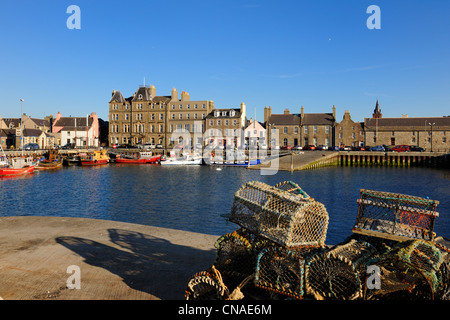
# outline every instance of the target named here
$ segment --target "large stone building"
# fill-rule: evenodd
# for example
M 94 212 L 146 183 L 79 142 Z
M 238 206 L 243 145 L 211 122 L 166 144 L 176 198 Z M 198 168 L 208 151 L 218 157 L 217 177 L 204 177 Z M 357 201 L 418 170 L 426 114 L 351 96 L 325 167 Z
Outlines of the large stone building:
M 165 148 L 169 148 L 180 143 L 187 144 L 192 146 L 199 141 L 194 141 L 195 135 L 201 136 L 204 129 L 204 120 L 209 113 L 214 109 L 214 102 L 210 100 L 199 100 L 191 101 L 189 93 L 183 91 L 180 98 L 178 91 L 174 88 L 169 96 L 156 96 L 156 88 L 153 86 L 140 86 L 138 90 L 130 97 L 125 99 L 120 91 L 113 91 L 111 100 L 109 102 L 109 144 L 140 144 L 151 143 L 156 145 L 159 144 Z
M 336 124 L 336 134 L 335 141 L 334 145 L 342 148 L 342 147 L 346 146 L 353 147 L 360 147 L 365 145 L 364 136 L 365 138 L 364 131 L 364 124 L 360 122 L 354 122 L 351 118 L 349 110 L 346 110 L 343 117 L 342 121 Z
M 335 106 L 332 113 L 305 113 L 302 105 L 300 114 L 291 114 L 289 109 L 285 109 L 284 114 L 272 114 L 271 106 L 264 109 L 264 117 L 269 143 L 269 147 L 273 147 L 276 145 L 283 147 L 291 147 L 311 145 L 321 145 L 330 146 L 334 144 L 335 124 Z M 278 131 L 278 144 L 273 134 L 274 129 Z
M 365 142 L 365 146 L 384 145 L 390 146 L 399 145 L 403 145 L 418 146 L 423 148 L 427 151 L 439 151 L 446 152 L 450 151 L 450 116 L 436 117 L 408 117 L 407 115 L 397 118 L 383 118 L 380 107 L 377 100 L 377 103 L 372 118 L 365 118 L 364 122 Z
M 304 109 L 302 105 L 301 110 L 301 143 L 305 146 L 309 145 L 330 147 L 329 146 L 335 145 L 335 128 L 336 110 L 334 105 L 331 113 L 304 113 Z
M 247 120 L 246 117 L 246 106 L 244 102 L 241 102 L 240 108 L 220 109 L 215 109 L 205 117 L 205 142 L 214 146 L 222 147 L 240 147 L 243 143 L 243 135 Z

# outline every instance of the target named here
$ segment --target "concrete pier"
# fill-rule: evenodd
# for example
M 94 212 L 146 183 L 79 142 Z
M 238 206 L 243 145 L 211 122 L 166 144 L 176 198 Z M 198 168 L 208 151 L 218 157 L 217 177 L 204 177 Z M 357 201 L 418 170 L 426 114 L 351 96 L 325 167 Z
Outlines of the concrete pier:
M 57 217 L 0 217 L 0 297 L 5 300 L 40 300 L 44 299 L 63 300 L 160 300 L 182 300 L 188 279 L 194 274 L 208 268 L 213 264 L 216 252 L 214 244 L 218 236 L 120 222 L 92 219 Z M 71 288 L 78 283 L 81 289 Z

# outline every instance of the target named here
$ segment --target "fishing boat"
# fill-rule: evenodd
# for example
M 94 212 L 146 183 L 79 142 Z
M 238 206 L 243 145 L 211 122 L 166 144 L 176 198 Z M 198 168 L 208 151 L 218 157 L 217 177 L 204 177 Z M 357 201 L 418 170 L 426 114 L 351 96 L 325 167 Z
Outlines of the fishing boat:
M 45 158 L 44 159 L 39 161 L 36 167 L 37 170 L 45 170 L 61 168 L 63 163 L 62 159 L 61 158 L 56 149 L 49 149 Z
M 202 157 L 196 155 L 186 154 L 179 158 L 173 156 L 161 161 L 161 165 L 167 166 L 168 165 L 201 165 L 203 161 Z
M 0 163 L 0 177 L 11 176 L 17 176 L 27 174 L 33 172 L 36 164 L 32 157 L 18 157 L 10 159 L 7 158 L 5 153 L 4 153 L 3 149 L 0 144 L 0 147 L 3 155 Z
M 205 163 L 209 165 L 228 166 L 239 166 L 246 167 L 256 165 L 261 163 L 261 159 L 250 159 L 246 156 L 244 152 L 240 150 L 236 151 L 232 150 L 227 150 L 225 153 L 225 158 L 220 154 L 216 154 L 213 152 L 210 154 L 209 159 L 205 159 Z
M 83 166 L 92 166 L 108 164 L 109 160 L 109 157 L 105 149 L 101 149 L 103 150 L 94 150 L 92 153 L 80 156 L 81 164 Z
M 127 156 L 121 155 L 120 154 L 116 156 L 116 163 L 135 164 L 155 164 L 160 162 L 161 160 L 161 155 L 155 155 L 154 156 L 152 152 L 139 152 L 139 153 L 138 157 L 131 157 L 127 158 Z

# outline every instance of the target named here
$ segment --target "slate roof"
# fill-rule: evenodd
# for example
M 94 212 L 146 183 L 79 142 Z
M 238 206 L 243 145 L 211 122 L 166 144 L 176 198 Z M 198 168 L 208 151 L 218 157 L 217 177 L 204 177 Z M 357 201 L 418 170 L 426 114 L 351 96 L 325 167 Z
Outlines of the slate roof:
M 300 116 L 296 114 L 272 114 L 268 121 L 269 124 L 274 125 L 300 125 Z
M 382 130 L 384 126 L 386 128 L 390 128 L 407 129 L 416 128 L 416 130 L 425 130 L 425 125 L 429 128 L 429 123 L 434 123 L 433 127 L 446 127 L 450 128 L 450 117 L 414 117 L 408 118 L 381 118 L 377 119 L 371 118 L 366 118 L 364 123 L 367 130 L 374 130 L 378 125 L 378 129 Z M 378 124 L 376 123 L 378 119 Z
M 62 117 L 57 121 L 55 121 L 54 126 L 57 127 L 62 127 L 64 128 L 60 131 L 74 131 L 75 129 L 80 130 L 86 130 L 86 117 Z M 88 125 L 90 128 L 91 124 L 92 126 L 93 118 L 89 117 Z M 75 118 L 76 120 L 76 128 L 75 125 Z
M 149 101 L 151 100 L 150 89 L 147 87 L 140 87 L 134 95 L 132 101 Z M 140 98 L 138 97 L 142 96 L 142 98 Z
M 44 132 L 38 129 L 24 129 L 23 132 L 23 136 L 26 137 L 37 137 L 41 135 Z
M 333 125 L 333 124 L 335 120 L 332 113 L 305 113 L 302 120 L 302 125 Z
M 110 101 L 110 103 L 114 102 L 123 103 L 125 102 L 125 100 L 121 92 L 119 91 L 114 91 L 112 95 L 112 97 Z

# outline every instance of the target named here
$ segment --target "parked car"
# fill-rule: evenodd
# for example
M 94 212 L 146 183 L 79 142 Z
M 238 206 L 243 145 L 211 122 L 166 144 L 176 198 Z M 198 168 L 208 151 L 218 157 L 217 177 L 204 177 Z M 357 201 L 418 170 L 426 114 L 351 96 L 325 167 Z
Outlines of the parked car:
M 25 150 L 37 150 L 39 149 L 39 145 L 36 143 L 30 143 L 26 144 L 23 148 Z
M 63 149 L 73 149 L 75 147 L 75 143 L 69 143 L 65 144 L 62 148 Z
M 392 151 L 399 152 L 405 152 L 409 151 L 409 146 L 407 145 L 399 145 L 392 148 Z
M 351 147 L 343 145 L 341 145 L 339 149 L 342 151 L 350 151 L 351 149 Z
M 385 148 L 383 146 L 379 145 L 375 146 L 374 146 L 369 149 L 371 151 L 385 151 Z
M 284 150 L 290 150 L 293 148 L 290 146 L 282 146 L 281 149 Z
M 424 148 L 417 146 L 410 146 L 410 151 L 419 152 L 424 152 L 425 150 Z
M 302 146 L 295 146 L 291 149 L 296 150 L 302 150 L 303 149 Z
M 156 146 L 154 144 L 150 143 L 146 143 L 145 145 L 144 143 L 143 149 L 147 150 L 151 149 L 155 149 Z
M 330 146 L 329 145 L 328 150 L 333 151 L 339 151 L 339 147 L 335 146 Z
M 261 150 L 267 150 L 267 145 L 265 144 L 260 144 L 259 147 Z
M 320 146 L 317 146 L 316 150 L 327 150 L 327 146 L 323 145 L 318 145 Z
M 163 149 L 163 146 L 161 144 L 157 144 L 156 147 L 156 148 L 161 149 Z
M 316 146 L 314 145 L 307 145 L 303 147 L 303 150 L 315 150 L 316 148 Z

